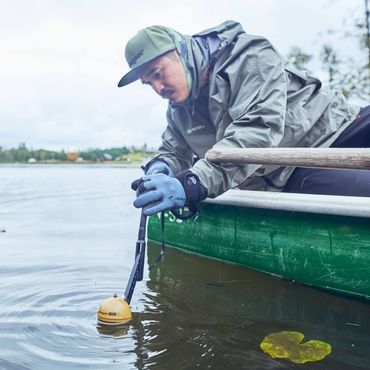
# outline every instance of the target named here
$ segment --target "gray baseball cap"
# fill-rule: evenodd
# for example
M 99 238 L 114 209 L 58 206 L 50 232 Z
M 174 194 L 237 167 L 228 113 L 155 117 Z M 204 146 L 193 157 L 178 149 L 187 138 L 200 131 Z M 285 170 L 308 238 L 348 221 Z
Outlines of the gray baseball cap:
M 125 58 L 131 70 L 122 77 L 118 84 L 118 87 L 125 86 L 135 81 L 139 78 L 138 74 L 140 68 L 146 63 L 164 54 L 169 51 L 176 49 L 176 46 L 169 29 L 163 26 L 152 26 L 141 30 L 127 42 L 125 50 Z

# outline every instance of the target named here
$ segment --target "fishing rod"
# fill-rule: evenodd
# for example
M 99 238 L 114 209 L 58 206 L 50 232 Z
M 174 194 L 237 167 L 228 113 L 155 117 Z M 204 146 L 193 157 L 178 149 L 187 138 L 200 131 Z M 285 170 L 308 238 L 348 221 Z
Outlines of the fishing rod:
M 104 301 L 99 307 L 97 314 L 98 322 L 107 325 L 118 325 L 126 323 L 130 321 L 132 317 L 131 309 L 129 305 L 137 282 L 143 279 L 146 244 L 146 227 L 147 219 L 142 210 L 138 234 L 138 239 L 136 243 L 135 257 L 135 261 L 132 269 L 129 278 L 124 294 L 123 298 L 119 298 L 116 294 L 112 297 Z
M 147 219 L 142 210 L 141 214 L 139 230 L 138 235 L 138 239 L 136 243 L 135 262 L 128 281 L 124 295 L 125 299 L 129 305 L 135 286 L 137 281 L 142 281 L 143 277 L 144 267 L 144 262 L 146 246 L 146 223 Z

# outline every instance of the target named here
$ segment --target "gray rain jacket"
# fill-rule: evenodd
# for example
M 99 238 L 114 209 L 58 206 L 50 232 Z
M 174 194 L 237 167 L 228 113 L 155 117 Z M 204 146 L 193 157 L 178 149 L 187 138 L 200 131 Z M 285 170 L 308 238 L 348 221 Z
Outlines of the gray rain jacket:
M 328 147 L 357 115 L 359 108 L 349 105 L 339 92 L 322 90 L 320 81 L 294 69 L 287 65 L 268 40 L 262 37 L 247 35 L 239 23 L 228 21 L 218 26 L 190 37 L 183 36 L 186 43 L 187 66 L 192 76 L 192 87 L 189 99 L 185 103 L 179 104 L 170 103 L 167 112 L 168 126 L 163 134 L 159 157 L 168 163 L 175 173 L 188 169 L 198 175 L 202 184 L 207 188 L 209 197 L 215 197 L 231 188 L 238 187 L 243 189 L 280 191 L 284 186 L 295 168 L 277 166 L 214 164 L 207 161 L 204 157 L 207 150 L 211 148 L 296 147 Z M 194 156 L 200 158 L 193 166 Z

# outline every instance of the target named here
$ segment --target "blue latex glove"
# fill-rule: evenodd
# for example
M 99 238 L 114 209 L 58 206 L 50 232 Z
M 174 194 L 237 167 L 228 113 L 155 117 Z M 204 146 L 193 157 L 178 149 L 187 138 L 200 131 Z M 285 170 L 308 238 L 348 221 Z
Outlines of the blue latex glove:
M 136 208 L 143 208 L 144 215 L 149 216 L 159 212 L 175 208 L 180 208 L 184 206 L 186 201 L 186 195 L 183 187 L 179 180 L 164 174 L 145 175 L 141 179 L 140 184 L 137 189 L 137 197 L 133 203 Z
M 146 172 L 145 174 L 148 175 L 156 174 L 161 173 L 167 174 L 172 177 L 174 176 L 173 172 L 167 163 L 166 163 L 162 161 L 154 161 L 150 166 Z

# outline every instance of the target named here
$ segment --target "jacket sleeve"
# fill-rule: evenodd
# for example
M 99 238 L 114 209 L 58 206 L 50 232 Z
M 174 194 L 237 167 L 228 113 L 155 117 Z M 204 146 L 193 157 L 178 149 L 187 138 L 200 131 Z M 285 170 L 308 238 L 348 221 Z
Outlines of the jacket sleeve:
M 159 149 L 160 153 L 156 158 L 159 158 L 164 161 L 170 166 L 176 176 L 177 172 L 178 173 L 191 167 L 193 163 L 193 155 L 191 150 L 187 144 L 184 140 L 180 132 L 176 128 L 170 116 L 169 112 L 167 112 L 167 120 L 168 124 L 166 129 L 162 135 L 162 143 Z
M 227 101 L 227 112 L 230 118 L 231 122 L 223 132 L 218 132 L 219 141 L 214 145 L 214 149 L 235 148 L 274 147 L 278 146 L 283 136 L 287 97 L 287 80 L 282 59 L 266 39 L 254 37 L 243 41 L 241 46 L 239 40 L 232 50 L 231 55 L 222 72 L 217 75 L 218 82 L 215 94 L 211 99 L 223 102 Z M 197 174 L 201 182 L 208 190 L 208 196 L 215 197 L 229 189 L 239 186 L 242 182 L 254 175 L 260 176 L 264 175 L 264 167 L 257 165 L 237 165 L 225 164 L 217 165 L 202 159 L 193 166 L 192 171 Z

